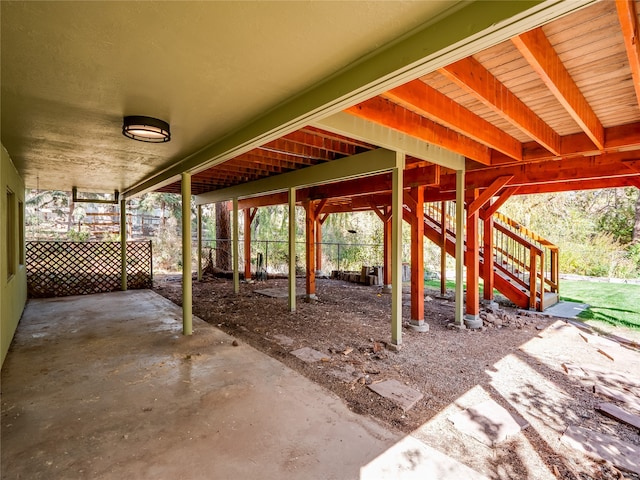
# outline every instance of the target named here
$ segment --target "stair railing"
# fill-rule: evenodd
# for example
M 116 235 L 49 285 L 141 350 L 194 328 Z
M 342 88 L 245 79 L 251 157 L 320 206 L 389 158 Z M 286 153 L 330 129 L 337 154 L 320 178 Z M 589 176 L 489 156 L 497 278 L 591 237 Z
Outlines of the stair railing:
M 519 288 L 528 292 L 529 300 L 529 308 L 544 310 L 544 292 L 558 293 L 558 247 L 520 224 L 500 213 L 494 213 L 493 244 L 494 267 Z M 442 220 L 446 223 L 445 236 L 454 241 L 456 237 L 455 226 L 455 202 L 425 202 L 425 221 L 442 234 Z M 483 240 L 483 222 L 480 222 L 479 235 L 479 243 L 482 252 Z
M 529 229 L 500 213 L 494 213 L 494 252 L 497 267 L 504 271 L 508 271 L 515 280 L 530 291 L 530 308 L 535 309 L 538 300 L 540 310 L 544 310 L 544 293 L 549 292 L 558 293 L 559 289 L 558 274 L 558 247 Z

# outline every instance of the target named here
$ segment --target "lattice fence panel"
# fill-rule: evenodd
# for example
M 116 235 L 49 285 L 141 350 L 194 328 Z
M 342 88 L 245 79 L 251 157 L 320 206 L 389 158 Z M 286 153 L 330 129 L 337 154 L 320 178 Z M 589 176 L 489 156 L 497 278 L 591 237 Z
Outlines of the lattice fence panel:
M 28 293 L 31 298 L 55 297 L 98 293 L 121 290 L 120 242 L 77 242 L 27 241 L 26 246 L 26 262 Z M 127 242 L 127 289 L 136 289 L 151 288 L 153 279 L 151 242 Z

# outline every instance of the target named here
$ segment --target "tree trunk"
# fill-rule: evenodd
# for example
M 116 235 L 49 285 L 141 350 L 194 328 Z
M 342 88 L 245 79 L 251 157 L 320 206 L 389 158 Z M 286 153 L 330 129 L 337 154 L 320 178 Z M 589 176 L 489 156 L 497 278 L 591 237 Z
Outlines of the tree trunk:
M 216 268 L 227 271 L 231 269 L 231 235 L 230 214 L 228 206 L 228 202 L 220 202 L 215 204 L 216 220 Z
M 632 243 L 640 243 L 640 194 L 639 194 L 636 202 L 635 213 L 635 219 L 632 237 Z
M 69 203 L 69 210 L 67 226 L 67 231 L 68 233 L 71 229 L 73 225 L 73 215 L 75 207 L 75 202 L 71 201 Z

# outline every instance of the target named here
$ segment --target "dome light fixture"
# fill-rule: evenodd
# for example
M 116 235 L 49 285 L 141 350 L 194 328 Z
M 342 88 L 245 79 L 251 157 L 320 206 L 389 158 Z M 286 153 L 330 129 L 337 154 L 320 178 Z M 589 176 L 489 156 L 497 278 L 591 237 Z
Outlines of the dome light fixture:
M 162 143 L 170 141 L 171 137 L 169 124 L 162 120 L 151 117 L 143 116 L 124 116 L 122 131 L 123 135 L 134 140 L 151 143 Z

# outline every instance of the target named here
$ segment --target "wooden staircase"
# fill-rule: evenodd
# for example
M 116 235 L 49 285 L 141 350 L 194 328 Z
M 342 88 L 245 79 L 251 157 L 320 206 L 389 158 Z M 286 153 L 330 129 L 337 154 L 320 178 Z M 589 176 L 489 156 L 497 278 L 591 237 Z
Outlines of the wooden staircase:
M 558 247 L 500 213 L 494 213 L 491 232 L 485 232 L 486 222 L 480 222 L 479 236 L 480 254 L 480 275 L 486 279 L 486 263 L 487 246 L 490 246 L 493 263 L 494 287 L 520 308 L 542 311 L 559 301 L 558 279 Z M 424 220 L 425 224 L 424 233 L 429 239 L 441 247 L 444 246 L 448 254 L 455 257 L 456 234 L 455 229 L 455 202 L 433 202 L 425 204 Z M 444 233 L 442 224 L 443 219 L 445 224 Z

